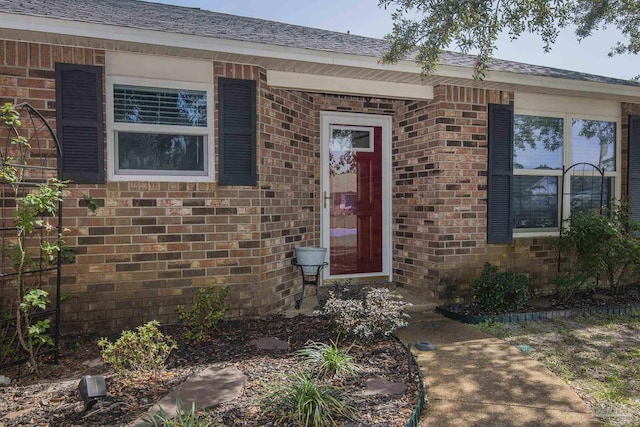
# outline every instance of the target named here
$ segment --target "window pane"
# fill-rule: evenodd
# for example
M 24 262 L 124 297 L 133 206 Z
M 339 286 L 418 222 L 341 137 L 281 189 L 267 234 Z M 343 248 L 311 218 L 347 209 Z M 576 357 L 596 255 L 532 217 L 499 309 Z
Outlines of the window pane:
M 602 200 L 602 206 L 606 206 L 610 199 L 613 179 L 608 177 L 603 179 L 599 176 L 595 177 L 589 176 L 571 176 L 571 213 L 588 210 L 600 210 Z
M 123 170 L 183 171 L 204 171 L 204 140 L 203 136 L 119 132 L 117 136 L 118 144 L 118 169 Z
M 515 115 L 514 120 L 514 169 L 552 169 L 557 170 L 562 169 L 562 160 L 564 132 L 563 127 L 564 120 L 562 118 L 520 115 Z
M 331 149 L 337 151 L 347 151 L 351 150 L 360 151 L 372 151 L 371 142 L 371 132 L 362 130 L 353 130 L 344 128 L 342 129 L 333 129 L 332 132 Z
M 514 181 L 513 190 L 513 218 L 514 228 L 543 228 L 558 227 L 558 177 L 552 176 L 517 176 L 513 177 Z
M 164 125 L 174 125 L 200 127 L 207 127 L 207 101 L 206 92 L 189 90 L 169 89 L 114 85 L 114 121 L 121 123 L 138 123 Z
M 615 171 L 615 152 L 616 126 L 615 122 L 610 122 L 594 120 L 572 119 L 572 163 L 590 163 L 606 171 Z

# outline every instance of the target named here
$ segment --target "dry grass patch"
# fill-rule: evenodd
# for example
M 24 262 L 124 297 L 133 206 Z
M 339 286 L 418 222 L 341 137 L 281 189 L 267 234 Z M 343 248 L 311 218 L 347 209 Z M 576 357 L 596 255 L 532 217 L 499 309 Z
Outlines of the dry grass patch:
M 477 327 L 517 346 L 539 361 L 569 384 L 585 401 L 601 421 L 607 426 L 640 426 L 640 311 L 631 315 L 619 316 L 585 316 L 569 319 L 560 319 L 508 324 L 485 323 Z

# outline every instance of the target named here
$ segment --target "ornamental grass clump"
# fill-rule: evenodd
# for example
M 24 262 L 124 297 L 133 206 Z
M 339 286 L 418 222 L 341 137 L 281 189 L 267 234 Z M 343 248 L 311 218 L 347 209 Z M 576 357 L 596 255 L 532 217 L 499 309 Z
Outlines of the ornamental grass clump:
M 221 424 L 214 424 L 209 416 L 196 410 L 195 402 L 192 403 L 189 409 L 185 408 L 181 400 L 177 400 L 177 408 L 175 417 L 171 417 L 161 408 L 157 413 L 144 417 L 145 425 L 149 427 L 206 427 L 221 426 Z
M 351 376 L 358 372 L 358 366 L 353 359 L 353 357 L 348 354 L 348 350 L 343 352 L 338 346 L 338 340 L 329 344 L 318 342 L 308 342 L 302 349 L 298 350 L 295 354 L 303 359 L 304 363 L 310 366 L 314 375 L 321 378 L 336 376 Z
M 395 330 L 408 324 L 405 318 L 409 317 L 404 310 L 412 304 L 401 301 L 401 297 L 385 288 L 365 288 L 363 297 L 356 299 L 343 299 L 336 296 L 333 292 L 329 292 L 330 296 L 320 313 L 329 316 L 339 333 L 351 336 L 362 341 L 378 338 L 392 334 Z
M 312 427 L 334 426 L 340 418 L 353 419 L 354 406 L 339 387 L 322 383 L 311 375 L 304 373 L 295 373 L 288 376 L 285 381 L 274 384 L 261 401 L 262 407 L 276 419 L 278 425 L 289 423 L 297 426 Z

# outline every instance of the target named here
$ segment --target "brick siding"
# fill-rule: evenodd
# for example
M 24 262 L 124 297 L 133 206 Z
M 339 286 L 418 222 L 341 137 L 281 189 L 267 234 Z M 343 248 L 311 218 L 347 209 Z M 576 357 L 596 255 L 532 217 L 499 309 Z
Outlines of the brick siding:
M 175 305 L 191 303 L 196 288 L 210 284 L 230 286 L 230 317 L 259 316 L 291 306 L 300 284 L 300 273 L 291 264 L 295 245 L 320 245 L 320 111 L 339 111 L 389 115 L 393 118 L 392 149 L 392 225 L 393 279 L 400 285 L 438 301 L 469 295 L 470 284 L 486 261 L 529 274 L 537 285 L 547 284 L 555 273 L 557 254 L 548 246 L 549 240 L 535 238 L 517 239 L 510 245 L 486 245 L 487 130 L 487 103 L 512 103 L 514 92 L 442 85 L 434 88 L 434 100 L 416 101 L 311 93 L 267 87 L 265 70 L 256 66 L 213 62 L 215 99 L 218 77 L 250 79 L 257 81 L 258 186 L 252 187 L 220 186 L 216 183 L 110 182 L 104 185 L 69 185 L 64 194 L 64 225 L 71 230 L 64 240 L 77 251 L 76 261 L 63 267 L 63 286 L 73 297 L 63 303 L 65 332 L 89 330 L 114 330 L 135 326 L 153 318 L 168 323 L 176 320 Z M 105 51 L 0 40 L 0 102 L 28 102 L 43 113 L 55 129 L 55 92 L 54 69 L 56 61 L 104 66 Z M 640 113 L 640 105 L 622 104 L 623 195 L 625 194 L 627 113 Z M 87 208 L 86 195 L 94 199 L 100 208 L 94 213 Z

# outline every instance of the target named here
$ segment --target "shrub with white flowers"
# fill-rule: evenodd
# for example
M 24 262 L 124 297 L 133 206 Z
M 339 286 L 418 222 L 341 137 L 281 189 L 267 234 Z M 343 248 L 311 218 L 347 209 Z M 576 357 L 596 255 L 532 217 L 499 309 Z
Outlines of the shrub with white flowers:
M 407 325 L 405 318 L 410 317 L 403 310 L 412 304 L 400 300 L 401 296 L 393 293 L 385 288 L 365 288 L 363 298 L 351 299 L 338 298 L 333 292 L 329 290 L 329 298 L 320 313 L 329 316 L 340 334 L 350 335 L 360 340 L 369 340 L 377 337 L 389 335 L 399 328 Z

